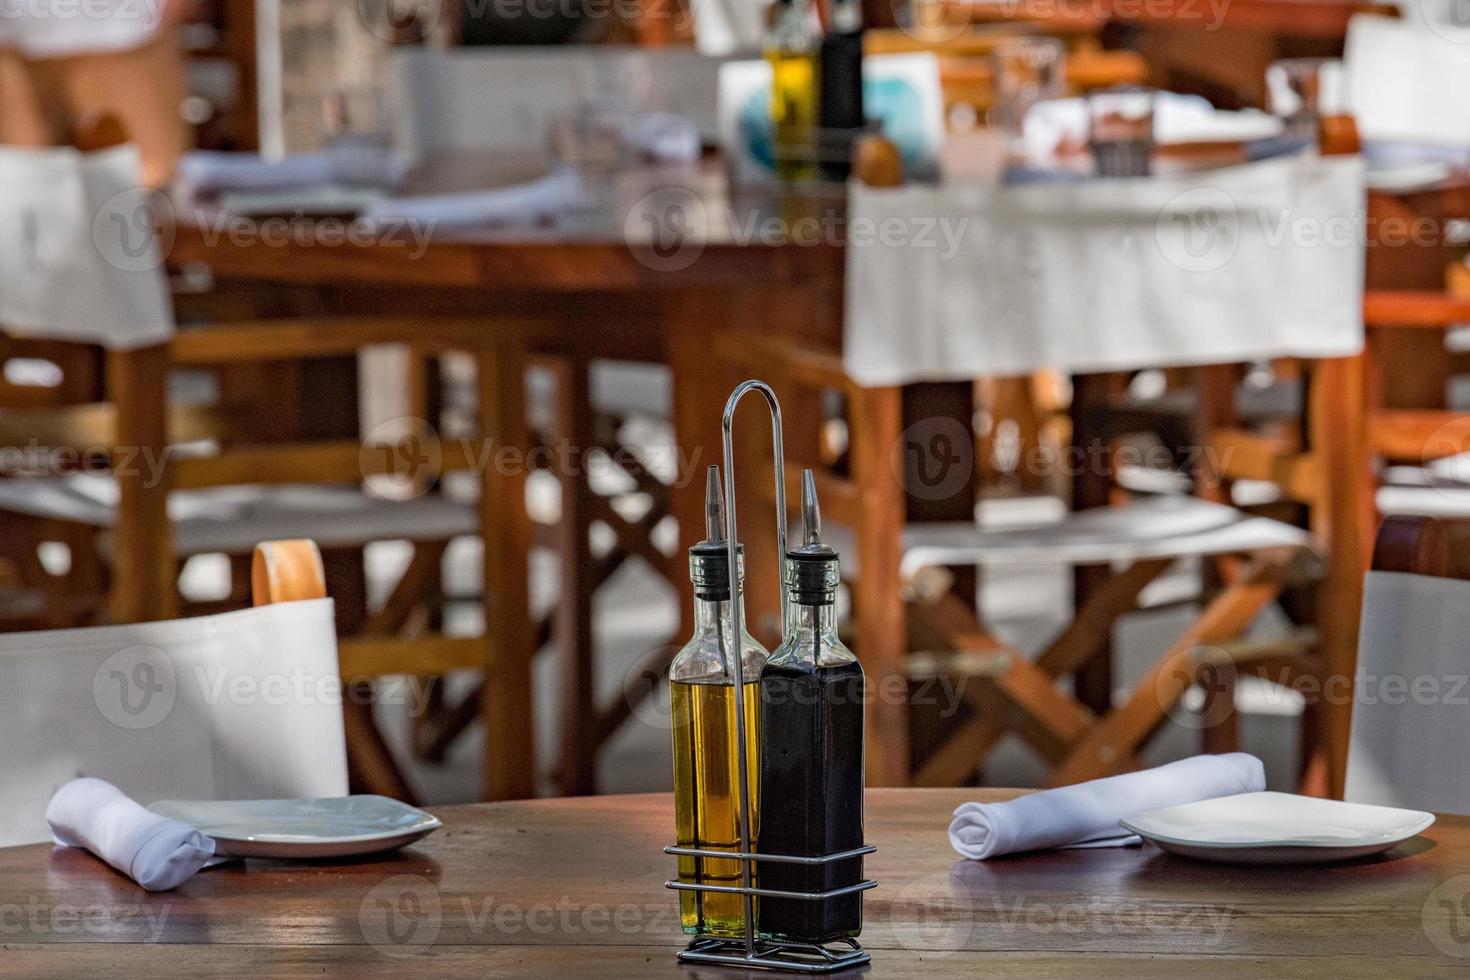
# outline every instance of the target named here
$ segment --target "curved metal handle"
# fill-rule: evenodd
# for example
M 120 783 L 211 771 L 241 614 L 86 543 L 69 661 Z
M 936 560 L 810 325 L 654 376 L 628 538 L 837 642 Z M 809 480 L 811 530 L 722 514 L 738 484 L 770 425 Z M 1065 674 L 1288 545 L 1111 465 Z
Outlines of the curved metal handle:
M 738 783 L 740 805 L 739 826 L 741 852 L 752 852 L 750 828 L 750 802 L 742 640 L 744 631 L 742 588 L 740 582 L 738 556 L 737 510 L 732 432 L 735 411 L 743 397 L 755 390 L 763 396 L 771 415 L 775 477 L 778 547 L 778 562 L 783 560 L 787 547 L 787 516 L 785 496 L 784 453 L 781 408 L 774 389 L 760 380 L 748 380 L 736 386 L 727 400 L 722 419 L 723 455 L 726 508 L 726 537 L 729 572 L 733 583 L 731 609 L 731 642 L 734 646 L 733 655 Z M 753 955 L 755 933 L 753 896 L 747 891 L 744 895 L 745 944 L 748 956 Z M 751 861 L 742 861 L 742 888 L 751 889 Z M 781 589 L 782 632 L 785 639 L 787 597 Z

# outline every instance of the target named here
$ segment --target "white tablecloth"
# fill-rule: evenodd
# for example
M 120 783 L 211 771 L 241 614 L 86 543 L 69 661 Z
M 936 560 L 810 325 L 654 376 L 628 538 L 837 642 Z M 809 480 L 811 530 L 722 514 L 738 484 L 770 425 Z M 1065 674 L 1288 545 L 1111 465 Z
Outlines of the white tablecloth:
M 1002 188 L 978 185 L 914 186 L 886 189 L 851 186 L 844 358 L 848 372 L 860 383 L 873 386 L 1020 374 L 1043 368 L 1085 372 L 1232 362 L 1261 358 L 1347 356 L 1363 348 L 1361 311 L 1365 231 L 1364 167 L 1360 158 L 1301 156 L 1189 174 Z

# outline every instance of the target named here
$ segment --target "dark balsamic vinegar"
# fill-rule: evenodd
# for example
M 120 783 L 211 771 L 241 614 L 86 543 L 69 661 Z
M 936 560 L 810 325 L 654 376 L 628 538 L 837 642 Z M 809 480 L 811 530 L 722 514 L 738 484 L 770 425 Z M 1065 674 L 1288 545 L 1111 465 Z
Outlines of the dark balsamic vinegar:
M 800 663 L 766 664 L 760 678 L 761 773 L 759 851 L 775 854 L 820 856 L 863 846 L 863 770 L 864 678 L 860 663 L 851 661 L 828 666 Z M 831 899 L 810 900 L 761 897 L 758 908 L 758 931 L 772 937 L 821 943 L 860 934 L 863 902 L 861 892 Z M 816 893 L 855 884 L 863 878 L 861 857 L 815 866 L 758 862 L 759 887 Z

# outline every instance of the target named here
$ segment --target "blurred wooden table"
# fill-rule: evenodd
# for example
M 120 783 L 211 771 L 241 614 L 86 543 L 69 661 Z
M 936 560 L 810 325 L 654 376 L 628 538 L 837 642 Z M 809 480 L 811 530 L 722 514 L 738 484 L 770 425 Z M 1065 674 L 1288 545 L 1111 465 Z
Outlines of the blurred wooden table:
M 23 975 L 81 976 L 110 972 L 139 976 L 296 976 L 329 974 L 635 978 L 764 975 L 680 967 L 673 955 L 682 944 L 674 894 L 662 887 L 674 863 L 659 851 L 673 833 L 671 797 L 662 794 L 443 807 L 444 829 L 401 853 L 343 863 L 246 862 L 207 870 L 172 893 L 147 894 L 84 852 L 38 845 L 0 850 L 0 921 L 5 969 Z M 866 896 L 863 942 L 873 953 L 871 975 L 886 977 L 1062 976 L 1428 976 L 1470 968 L 1470 936 L 1464 912 L 1470 892 L 1470 818 L 1449 817 L 1391 854 L 1356 863 L 1300 868 L 1213 865 L 1170 856 L 1150 847 L 1056 851 L 981 863 L 958 861 L 944 836 L 950 813 L 960 801 L 1013 795 L 1005 790 L 874 790 L 869 793 L 866 834 L 879 848 L 865 869 L 881 884 Z
M 1140 23 L 1185 29 L 1216 30 L 1224 26 L 1293 36 L 1342 39 L 1349 19 L 1357 13 L 1395 11 L 1393 4 L 1371 0 L 1212 0 L 1047 0 L 1035 4 L 1010 0 L 946 0 L 946 5 L 963 11 L 975 22 L 1019 21 L 1036 22 L 1072 30 L 1097 29 L 1110 22 Z
M 265 304 L 310 303 L 298 316 L 319 312 L 425 316 L 520 312 L 562 324 L 549 349 L 568 363 L 572 433 L 557 433 L 574 451 L 594 446 L 586 366 L 595 358 L 658 362 L 671 366 L 678 475 L 670 497 L 685 548 L 703 536 L 703 466 L 720 461 L 720 412 L 730 384 L 713 373 L 704 337 L 723 328 L 777 332 L 835 346 L 841 344 L 844 187 L 788 194 L 732 192 L 720 161 L 708 158 L 688 166 L 635 166 L 592 185 L 596 203 L 555 227 L 460 228 L 385 225 L 373 233 L 334 217 L 245 216 L 210 207 L 183 208 L 162 235 L 167 260 L 176 270 L 205 265 L 216 282 Z M 558 617 L 566 720 L 561 768 L 564 792 L 592 792 L 596 733 L 614 730 L 627 714 L 621 697 L 607 708 L 594 704 L 591 671 L 591 588 L 584 585 L 594 566 L 585 528 L 597 511 L 582 485 L 567 487 L 562 500 L 563 550 L 569 550 Z M 404 195 L 432 195 L 514 185 L 545 174 L 540 155 L 499 152 L 452 154 L 428 159 L 407 179 Z M 323 389 L 355 391 L 356 366 L 345 362 L 332 380 L 314 377 L 308 405 L 356 400 L 322 397 Z M 357 419 L 344 419 L 342 436 L 356 437 Z M 669 638 L 647 637 L 650 648 Z M 523 556 L 505 558 L 524 567 Z

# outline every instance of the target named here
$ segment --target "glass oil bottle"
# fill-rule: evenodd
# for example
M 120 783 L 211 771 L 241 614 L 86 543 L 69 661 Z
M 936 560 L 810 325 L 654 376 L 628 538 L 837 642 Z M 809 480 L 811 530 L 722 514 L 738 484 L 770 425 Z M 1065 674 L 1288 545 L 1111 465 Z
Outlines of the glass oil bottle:
M 742 627 L 739 642 L 731 642 L 731 602 L 742 602 L 743 556 L 732 578 L 724 534 L 725 520 L 718 466 L 708 467 L 707 539 L 690 549 L 690 571 L 695 593 L 695 632 L 670 667 L 677 846 L 740 852 L 740 806 L 734 669 L 731 660 L 738 648 L 743 670 L 747 768 L 758 773 L 759 743 L 757 682 L 768 652 Z M 680 923 L 685 934 L 739 938 L 745 931 L 745 901 L 740 894 L 680 890 Z M 723 886 L 741 886 L 742 863 L 735 859 L 679 856 L 679 882 Z M 759 798 L 753 788 L 750 809 L 752 828 L 756 826 Z
M 856 658 L 837 636 L 835 602 L 839 581 L 839 554 L 821 541 L 820 516 L 812 472 L 806 470 L 802 477 L 803 544 L 786 552 L 782 583 L 788 594 L 785 640 L 764 666 L 759 681 L 760 768 L 759 787 L 761 806 L 757 852 L 816 858 L 863 847 L 864 731 L 864 673 Z M 763 936 L 789 941 L 821 943 L 858 936 L 862 923 L 862 895 L 857 893 L 817 900 L 761 897 L 757 916 L 758 930 Z M 862 879 L 861 856 L 815 865 L 757 862 L 760 889 L 803 892 L 824 892 L 859 884 Z
M 765 44 L 765 56 L 772 69 L 771 114 L 773 124 L 772 143 L 773 162 L 777 177 L 784 182 L 797 182 L 815 179 L 817 172 L 816 156 L 818 84 L 817 42 L 811 25 L 811 12 L 806 0 L 776 0 L 769 12 L 770 19 Z

